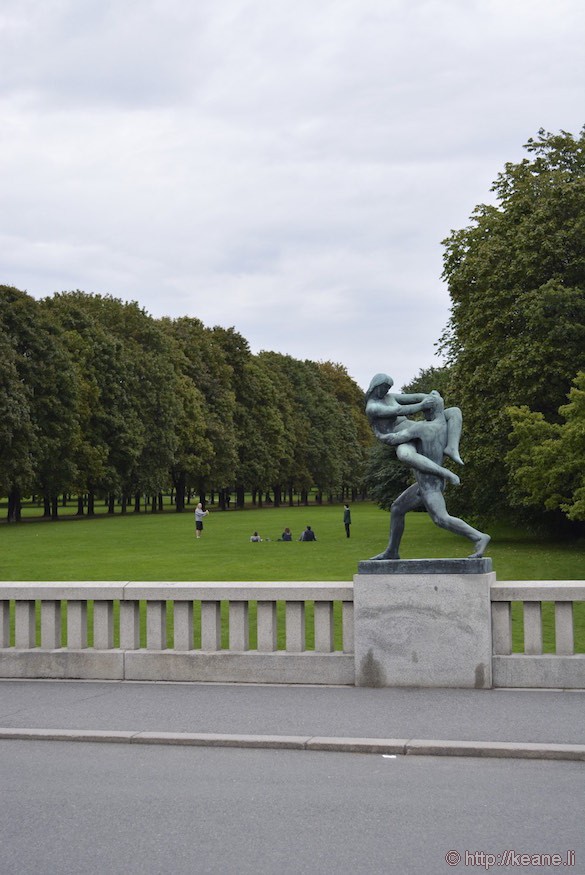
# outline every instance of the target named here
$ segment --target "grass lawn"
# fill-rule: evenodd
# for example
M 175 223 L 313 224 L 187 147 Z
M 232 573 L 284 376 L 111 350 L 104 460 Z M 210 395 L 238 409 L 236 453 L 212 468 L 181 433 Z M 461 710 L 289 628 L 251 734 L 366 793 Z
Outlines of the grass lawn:
M 205 519 L 203 538 L 195 540 L 193 512 L 104 516 L 93 519 L 27 522 L 12 526 L 0 525 L 0 580 L 125 580 L 214 581 L 352 580 L 358 561 L 372 556 L 385 547 L 388 537 L 389 515 L 370 503 L 353 504 L 351 538 L 345 538 L 342 506 L 319 506 L 237 511 L 214 511 Z M 503 527 L 490 530 L 493 538 L 486 554 L 492 557 L 498 580 L 521 579 L 583 579 L 585 575 L 585 546 L 543 540 Z M 423 512 L 408 515 L 401 553 L 403 558 L 432 557 L 464 557 L 470 553 L 470 541 L 438 529 Z M 300 543 L 296 540 L 307 523 L 313 527 L 319 540 L 315 543 Z M 289 543 L 276 541 L 285 526 L 291 527 L 295 540 Z M 265 540 L 261 543 L 249 543 L 249 537 L 256 529 Z
M 214 511 L 205 519 L 203 538 L 195 540 L 193 512 L 154 514 L 101 515 L 91 520 L 33 521 L 11 526 L 0 525 L 0 580 L 43 581 L 107 580 L 124 581 L 316 581 L 327 580 L 352 581 L 359 561 L 380 552 L 387 544 L 389 515 L 370 503 L 353 504 L 351 538 L 345 538 L 342 506 L 333 505 L 238 511 Z M 493 538 L 487 553 L 492 557 L 498 580 L 568 580 L 585 578 L 585 545 L 546 541 L 503 527 L 490 529 Z M 435 527 L 425 513 L 413 513 L 408 516 L 401 554 L 403 558 L 464 557 L 470 552 L 470 542 Z M 585 603 L 578 604 L 575 611 L 575 634 L 578 652 L 585 652 Z M 545 651 L 554 649 L 554 622 L 551 605 L 544 605 Z M 514 605 L 514 648 L 522 648 L 522 616 Z M 317 543 L 299 543 L 296 539 L 307 524 L 311 524 L 318 538 Z M 276 541 L 286 525 L 292 529 L 294 541 L 289 543 Z M 249 538 L 256 529 L 265 541 L 251 544 Z

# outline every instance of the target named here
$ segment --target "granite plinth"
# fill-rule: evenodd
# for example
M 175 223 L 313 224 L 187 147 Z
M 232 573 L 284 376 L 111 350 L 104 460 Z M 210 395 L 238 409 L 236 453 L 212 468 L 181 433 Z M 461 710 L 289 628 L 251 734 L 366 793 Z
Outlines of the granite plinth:
M 390 560 L 363 560 L 358 563 L 358 574 L 390 575 L 395 574 L 482 574 L 492 572 L 492 560 L 488 557 L 480 558 L 461 558 Z
M 492 657 L 490 585 L 495 582 L 495 573 L 419 572 L 384 572 L 383 565 L 399 565 L 399 562 L 381 560 L 371 563 L 381 567 L 379 573 L 360 573 L 354 577 L 354 618 L 356 686 L 385 687 L 437 687 L 490 688 L 492 684 Z

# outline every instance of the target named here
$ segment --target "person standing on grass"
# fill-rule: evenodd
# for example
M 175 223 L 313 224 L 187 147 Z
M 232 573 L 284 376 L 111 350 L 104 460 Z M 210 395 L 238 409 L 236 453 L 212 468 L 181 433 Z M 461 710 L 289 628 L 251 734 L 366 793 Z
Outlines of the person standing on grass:
M 195 530 L 196 538 L 199 539 L 203 531 L 203 518 L 209 514 L 209 510 L 204 510 L 201 502 L 199 502 L 196 507 L 195 512 Z
M 347 538 L 350 538 L 351 514 L 349 505 L 346 503 L 344 506 L 343 520 L 345 528 Z

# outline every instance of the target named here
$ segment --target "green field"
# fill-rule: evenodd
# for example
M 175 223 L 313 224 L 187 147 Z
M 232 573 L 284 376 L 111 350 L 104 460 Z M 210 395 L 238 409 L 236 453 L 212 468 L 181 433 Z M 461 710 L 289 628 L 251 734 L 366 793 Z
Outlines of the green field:
M 102 515 L 90 520 L 30 521 L 11 526 L 0 525 L 0 580 L 41 581 L 111 580 L 120 581 L 316 581 L 325 580 L 352 581 L 358 562 L 379 552 L 387 544 L 389 515 L 368 502 L 352 504 L 352 538 L 345 538 L 342 506 L 333 505 L 238 511 L 213 511 L 205 520 L 203 538 L 195 540 L 193 513 Z M 487 552 L 492 557 L 498 580 L 573 580 L 585 578 L 585 546 L 548 541 L 502 527 L 491 529 L 493 539 Z M 469 541 L 436 528 L 423 512 L 409 515 L 402 548 L 402 558 L 465 557 L 469 552 Z M 577 652 L 585 652 L 585 602 L 575 607 L 575 635 Z M 543 605 L 545 652 L 554 651 L 553 605 Z M 522 619 L 520 605 L 514 605 L 514 650 L 522 649 Z M 301 543 L 296 540 L 307 523 L 313 527 L 318 539 L 316 543 Z M 295 540 L 289 543 L 277 541 L 285 525 L 292 529 Z M 250 543 L 249 538 L 256 529 L 265 540 L 261 543 Z
M 332 505 L 223 512 L 215 510 L 206 518 L 203 538 L 195 540 L 193 512 L 102 516 L 91 519 L 25 522 L 18 525 L 0 525 L 0 580 L 70 580 L 216 581 L 351 580 L 359 562 L 383 550 L 388 538 L 389 514 L 366 502 L 353 504 L 351 538 L 345 538 L 341 505 Z M 585 546 L 548 541 L 508 529 L 490 529 L 493 539 L 488 549 L 499 580 L 519 579 L 583 579 L 585 575 Z M 404 558 L 433 557 L 465 557 L 470 551 L 470 542 L 435 527 L 425 513 L 413 513 L 408 516 L 401 554 Z M 317 543 L 299 543 L 296 539 L 308 523 L 317 533 Z M 285 526 L 291 527 L 295 540 L 290 543 L 276 541 Z M 256 529 L 265 540 L 261 543 L 249 543 L 249 537 Z

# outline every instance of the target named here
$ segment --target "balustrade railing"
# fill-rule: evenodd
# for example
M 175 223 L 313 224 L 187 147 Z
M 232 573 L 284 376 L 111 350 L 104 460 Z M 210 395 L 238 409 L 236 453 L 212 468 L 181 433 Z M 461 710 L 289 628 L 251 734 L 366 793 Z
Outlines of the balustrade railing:
M 585 654 L 582 647 L 577 651 L 575 640 L 576 620 L 581 629 L 585 627 L 585 581 L 509 581 L 494 584 L 490 591 L 492 615 L 493 667 L 493 686 L 516 687 L 585 688 Z M 514 623 L 520 631 L 515 635 L 513 631 Z
M 343 582 L 219 583 L 168 583 L 128 582 L 28 583 L 0 582 L 0 677 L 41 677 L 193 681 L 353 684 L 355 678 L 354 655 L 353 584 Z M 585 646 L 576 642 L 575 629 L 585 629 L 585 581 L 511 581 L 494 583 L 490 589 L 494 687 L 585 688 Z
M 353 585 L 344 583 L 138 583 L 89 582 L 85 583 L 6 583 L 0 584 L 0 677 L 109 677 L 143 679 L 344 683 L 353 683 Z

